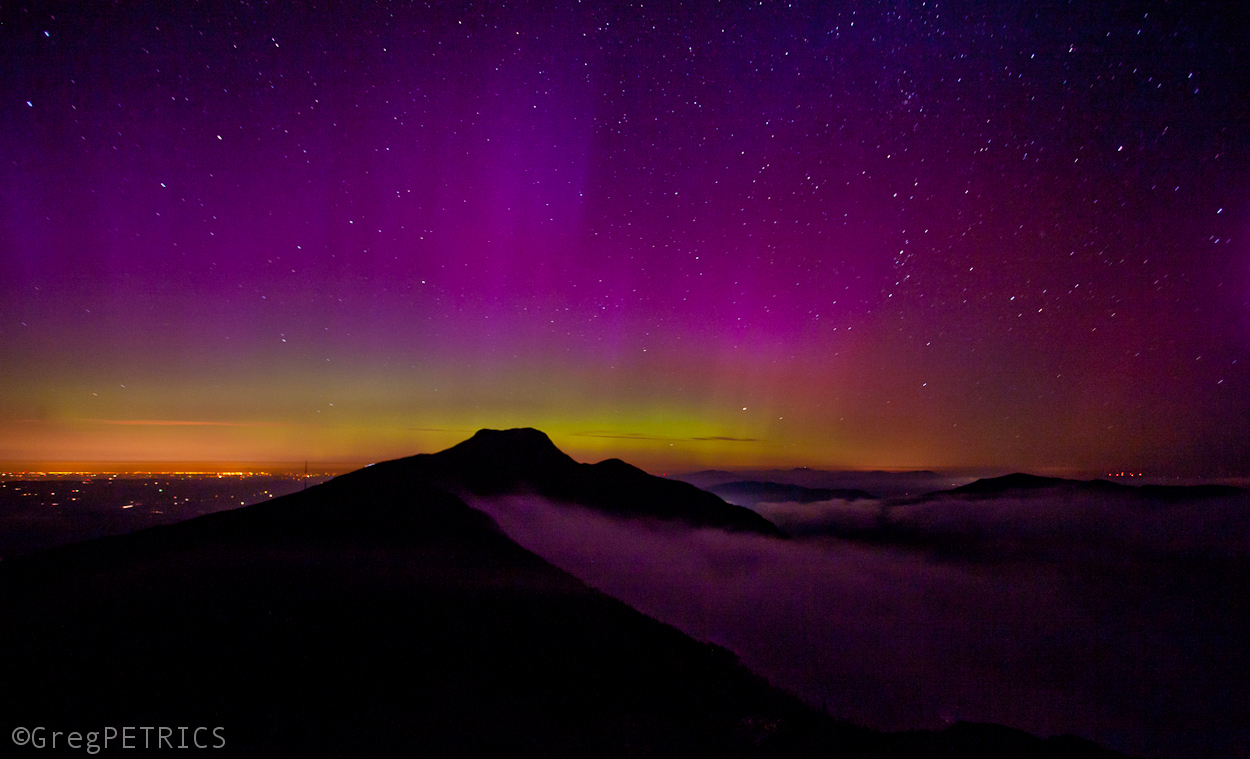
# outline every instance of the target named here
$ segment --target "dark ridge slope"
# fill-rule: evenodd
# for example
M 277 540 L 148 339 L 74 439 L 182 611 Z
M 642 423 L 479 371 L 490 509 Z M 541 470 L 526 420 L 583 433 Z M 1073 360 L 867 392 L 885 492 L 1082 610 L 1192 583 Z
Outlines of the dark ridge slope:
M 559 450 L 543 432 L 528 428 L 505 430 L 480 430 L 472 438 L 441 452 L 400 459 L 374 466 L 421 472 L 439 485 L 459 494 L 483 496 L 530 493 L 595 509 L 617 516 L 681 521 L 693 525 L 781 537 L 778 527 L 751 510 L 724 502 L 720 497 L 683 482 L 655 477 L 616 458 L 593 464 L 580 464 Z
M 5 727 L 46 724 L 58 729 L 100 729 L 105 725 L 224 726 L 228 750 L 363 755 L 418 751 L 429 756 L 725 754 L 738 757 L 770 736 L 765 726 L 821 722 L 814 714 L 743 669 L 729 652 L 693 640 L 578 582 L 510 541 L 489 518 L 411 472 L 373 467 L 287 497 L 174 525 L 52 550 L 0 564 L 0 707 Z

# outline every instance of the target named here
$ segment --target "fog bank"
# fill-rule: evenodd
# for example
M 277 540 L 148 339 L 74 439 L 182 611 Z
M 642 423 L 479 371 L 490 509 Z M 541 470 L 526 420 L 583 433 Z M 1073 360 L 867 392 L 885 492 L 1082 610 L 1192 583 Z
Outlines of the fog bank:
M 1250 756 L 1249 700 L 1245 687 L 1250 663 L 1244 638 L 1250 589 L 1245 498 L 1150 511 L 1131 504 L 1031 498 L 895 505 L 872 501 L 782 504 L 759 509 L 788 529 L 807 524 L 812 537 L 783 540 L 613 519 L 597 513 L 524 496 L 476 500 L 519 543 L 605 592 L 700 639 L 713 641 L 737 652 L 748 666 L 833 714 L 881 729 L 940 727 L 959 719 L 1001 723 L 1042 735 L 1073 733 L 1146 757 Z

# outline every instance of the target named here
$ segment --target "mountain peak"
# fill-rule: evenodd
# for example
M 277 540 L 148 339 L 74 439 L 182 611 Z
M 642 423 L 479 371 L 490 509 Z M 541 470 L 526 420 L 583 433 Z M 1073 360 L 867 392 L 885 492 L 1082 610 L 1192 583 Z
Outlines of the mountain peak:
M 455 446 L 435 455 L 451 459 L 461 455 L 474 457 L 480 463 L 507 461 L 511 465 L 565 468 L 576 462 L 560 450 L 543 431 L 532 428 L 514 428 L 505 430 L 481 429 L 470 438 Z
M 506 430 L 481 429 L 470 438 L 450 448 L 434 454 L 422 454 L 398 461 L 414 466 L 444 486 L 448 486 L 463 495 L 461 488 L 480 495 L 496 494 L 515 491 L 524 483 L 536 477 L 542 479 L 563 477 L 578 467 L 577 462 L 559 450 L 545 433 L 533 428 L 518 428 Z
M 545 433 L 535 428 L 526 427 L 500 430 L 488 428 L 479 429 L 467 442 L 476 441 L 480 443 L 539 446 L 556 447 Z
M 531 494 L 595 509 L 617 516 L 683 521 L 692 525 L 781 536 L 776 526 L 751 510 L 726 503 L 717 496 L 680 481 L 659 478 L 616 458 L 593 464 L 581 464 L 561 451 L 545 433 L 531 427 L 505 430 L 481 429 L 468 440 L 435 454 L 423 454 L 389 463 L 416 472 L 461 497 Z

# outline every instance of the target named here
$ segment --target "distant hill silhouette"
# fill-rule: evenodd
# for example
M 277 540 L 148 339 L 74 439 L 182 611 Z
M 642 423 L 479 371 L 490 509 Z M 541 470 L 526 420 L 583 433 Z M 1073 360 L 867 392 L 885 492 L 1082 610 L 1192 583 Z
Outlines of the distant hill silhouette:
M 723 497 L 741 497 L 750 499 L 754 502 L 786 502 L 809 503 L 837 499 L 849 501 L 876 498 L 873 494 L 860 489 L 811 488 L 783 483 L 755 481 L 739 481 L 709 486 L 707 490 Z
M 999 477 L 981 479 L 966 485 L 948 490 L 926 494 L 926 498 L 948 495 L 995 497 L 1016 492 L 1059 490 L 1070 492 L 1095 493 L 1123 495 L 1170 503 L 1237 495 L 1247 492 L 1239 488 L 1219 485 L 1177 486 L 1146 485 L 1134 486 L 1098 479 L 1082 481 L 1032 475 L 1023 473 L 1015 473 Z
M 554 500 L 577 504 L 622 517 L 641 517 L 684 522 L 688 524 L 781 537 L 781 532 L 771 522 L 749 509 L 725 503 L 721 498 L 687 483 L 656 477 L 615 458 L 592 464 L 581 464 L 561 452 L 543 432 L 530 428 L 505 430 L 480 430 L 472 438 L 439 453 L 419 455 L 375 466 L 419 471 L 444 488 L 462 495 L 488 496 L 526 492 Z
M 882 498 L 916 495 L 967 481 L 963 478 L 925 470 L 894 472 L 879 471 L 825 470 L 805 468 L 730 471 L 710 470 L 668 475 L 668 478 L 683 481 L 713 492 L 719 487 L 731 483 L 749 481 L 791 485 L 811 489 L 844 490 L 862 490 Z
M 486 514 L 470 508 L 409 459 L 369 467 L 300 493 L 167 526 L 57 548 L 0 562 L 0 717 L 6 741 L 16 726 L 83 731 L 122 727 L 169 726 L 177 746 L 179 727 L 222 727 L 226 747 L 213 755 L 286 756 L 801 757 L 1118 757 L 1076 737 L 1041 739 L 997 726 L 959 724 L 941 733 L 880 734 L 832 720 L 771 687 L 743 668 L 727 650 L 700 643 L 588 587 L 511 541 Z M 483 475 L 487 482 L 516 484 L 506 472 Z M 555 458 L 541 446 L 530 463 Z M 218 740 L 207 732 L 197 737 L 211 747 Z

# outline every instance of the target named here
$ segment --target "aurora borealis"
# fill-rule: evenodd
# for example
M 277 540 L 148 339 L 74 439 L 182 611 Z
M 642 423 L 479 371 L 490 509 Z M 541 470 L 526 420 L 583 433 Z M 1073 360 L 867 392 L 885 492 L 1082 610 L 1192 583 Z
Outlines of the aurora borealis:
M 411 4 L 182 2 L 178 3 L 4 3 L 0 29 L 0 461 L 369 461 L 448 447 L 481 427 L 537 426 L 581 460 L 619 456 L 654 471 L 707 466 L 975 467 L 1216 477 L 1250 475 L 1250 129 L 1247 13 L 1216 4 L 718 3 Z

